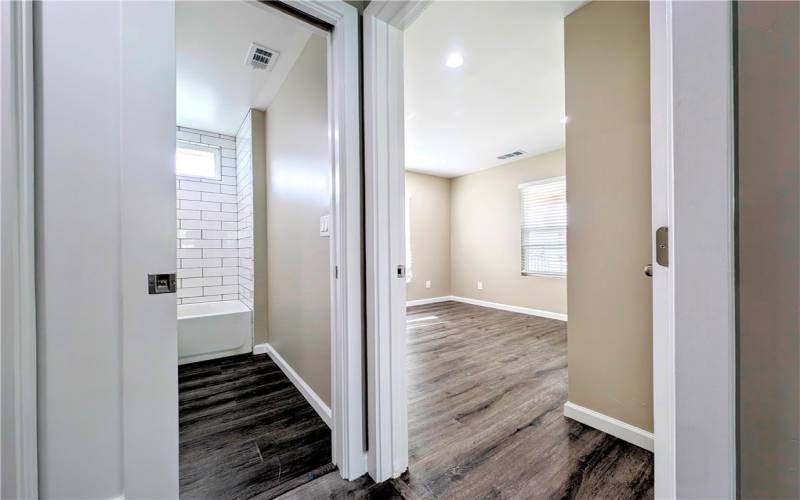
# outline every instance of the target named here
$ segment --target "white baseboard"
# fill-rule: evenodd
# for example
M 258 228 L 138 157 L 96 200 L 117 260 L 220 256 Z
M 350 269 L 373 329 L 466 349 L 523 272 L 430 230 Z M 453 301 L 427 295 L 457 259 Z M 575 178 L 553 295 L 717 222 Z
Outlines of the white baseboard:
M 564 406 L 564 415 L 567 417 L 594 428 L 616 437 L 647 450 L 653 452 L 654 448 L 654 434 L 641 429 L 614 418 L 568 401 Z
M 447 299 L 459 302 L 518 313 L 541 317 L 563 321 L 567 321 L 568 317 L 568 314 L 523 307 L 491 302 L 475 299 L 456 296 L 452 296 Z
M 332 428 L 332 413 L 330 408 L 324 402 L 302 378 L 274 348 L 268 343 L 258 344 L 253 347 L 253 354 L 267 354 L 292 382 L 319 415 L 329 428 Z
M 449 301 L 453 300 L 453 296 L 439 296 L 441 297 L 436 297 L 424 299 L 419 299 L 415 300 L 407 301 L 406 305 L 407 307 L 423 305 L 431 304 Z

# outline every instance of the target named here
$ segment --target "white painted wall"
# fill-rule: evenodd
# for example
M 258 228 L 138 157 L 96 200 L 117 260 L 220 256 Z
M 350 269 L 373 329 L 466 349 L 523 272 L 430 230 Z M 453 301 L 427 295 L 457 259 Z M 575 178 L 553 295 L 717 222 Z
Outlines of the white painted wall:
M 175 295 L 148 296 L 146 273 L 175 271 L 175 198 L 173 161 L 175 134 L 174 4 L 165 2 L 43 2 L 37 4 L 36 58 L 37 94 L 37 287 L 39 333 L 40 473 L 40 498 L 178 498 L 177 350 Z

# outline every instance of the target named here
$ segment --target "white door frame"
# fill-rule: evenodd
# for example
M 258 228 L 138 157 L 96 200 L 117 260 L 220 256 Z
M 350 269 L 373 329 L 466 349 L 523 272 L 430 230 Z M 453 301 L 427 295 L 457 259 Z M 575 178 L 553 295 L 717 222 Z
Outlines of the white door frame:
M 283 2 L 299 11 L 332 26 L 332 32 L 317 31 L 328 36 L 328 85 L 331 152 L 333 169 L 331 211 L 331 291 L 332 431 L 332 462 L 337 465 L 343 478 L 352 480 L 367 472 L 364 402 L 362 301 L 361 178 L 360 143 L 359 16 L 357 9 L 339 0 L 291 0 Z M 302 21 L 287 15 L 298 22 Z
M 0 130 L 2 134 L 2 161 L 0 173 L 0 230 L 0 284 L 0 315 L 2 384 L 2 433 L 0 498 L 38 498 L 36 330 L 34 274 L 34 184 L 33 43 L 33 2 L 3 2 L 0 6 Z
M 403 273 L 398 274 L 398 265 L 405 265 L 405 198 L 403 60 L 403 30 L 413 22 L 430 3 L 424 2 L 395 2 L 373 1 L 365 9 L 364 18 L 365 215 L 366 256 L 368 429 L 370 440 L 368 454 L 369 473 L 376 482 L 400 475 L 408 467 L 408 430 L 406 344 L 406 281 Z
M 729 2 L 694 3 L 651 0 L 651 112 L 653 228 L 669 226 L 670 267 L 655 266 L 653 346 L 656 498 L 671 498 L 678 496 L 732 497 L 735 490 L 733 267 L 733 175 L 731 19 Z M 403 210 L 403 32 L 428 4 L 424 3 L 372 1 L 364 13 L 365 143 L 365 195 L 367 270 L 367 371 L 370 444 L 368 469 L 376 482 L 400 475 L 408 466 L 408 417 L 406 387 L 405 281 L 396 278 L 396 265 L 404 262 L 402 242 L 404 221 Z M 715 419 L 705 418 L 711 411 Z
M 653 3 L 654 23 L 658 22 L 666 35 L 660 65 L 668 83 L 652 101 L 661 105 L 661 116 L 672 125 L 661 130 L 663 140 L 671 142 L 671 149 L 662 144 L 661 155 L 653 162 L 654 178 L 668 180 L 662 189 L 671 188 L 670 221 L 671 295 L 661 299 L 662 315 L 673 325 L 656 324 L 654 346 L 654 353 L 665 368 L 653 376 L 663 384 L 655 387 L 655 404 L 656 430 L 669 435 L 656 442 L 656 494 L 663 498 L 736 498 L 736 437 L 735 288 L 734 229 L 735 213 L 733 61 L 733 19 L 731 2 L 676 2 Z M 667 472 L 670 468 L 673 489 L 667 489 Z M 659 457 L 659 446 L 666 451 Z M 662 305 L 668 301 L 671 310 Z M 662 439 L 675 439 L 668 444 Z

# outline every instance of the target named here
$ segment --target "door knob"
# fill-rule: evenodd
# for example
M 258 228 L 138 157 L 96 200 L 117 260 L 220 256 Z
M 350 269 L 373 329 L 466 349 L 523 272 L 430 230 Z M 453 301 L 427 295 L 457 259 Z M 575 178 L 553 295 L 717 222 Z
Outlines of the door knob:
M 651 277 L 653 276 L 653 268 L 652 264 L 649 264 L 644 267 L 643 271 L 646 276 Z

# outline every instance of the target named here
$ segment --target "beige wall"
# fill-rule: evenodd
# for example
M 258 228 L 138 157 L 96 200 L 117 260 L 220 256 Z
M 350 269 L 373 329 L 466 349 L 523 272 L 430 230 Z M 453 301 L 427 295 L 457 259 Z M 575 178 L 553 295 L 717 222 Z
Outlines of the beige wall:
M 410 202 L 412 270 L 413 276 L 407 284 L 407 300 L 416 300 L 450 295 L 450 179 L 410 172 L 405 175 L 406 193 Z M 431 288 L 426 288 L 425 283 L 428 279 L 431 283 Z
M 252 208 L 253 249 L 268 249 L 267 228 L 267 197 L 266 193 L 267 185 L 266 174 L 266 112 L 251 108 L 250 113 L 252 160 Z M 267 320 L 268 298 L 268 286 L 267 273 L 268 263 L 266 250 L 261 253 L 253 252 L 253 319 L 254 337 L 256 345 L 268 341 L 268 324 Z
M 567 310 L 567 279 L 554 277 L 522 276 L 520 238 L 521 212 L 518 184 L 565 174 L 565 157 L 563 149 L 523 159 L 476 173 L 450 179 L 410 172 L 406 172 L 406 191 L 410 198 L 411 235 L 413 278 L 407 285 L 407 297 L 409 301 L 450 295 L 565 314 Z M 431 289 L 425 289 L 425 280 L 431 280 Z M 483 290 L 477 290 L 477 281 L 483 281 Z
M 521 214 L 519 184 L 530 181 L 563 175 L 565 167 L 564 150 L 560 150 L 537 156 L 526 158 L 504 165 L 453 179 L 451 185 L 451 295 L 560 313 L 567 313 L 567 279 L 555 277 L 521 276 Z M 483 281 L 483 290 L 477 290 L 477 281 Z
M 565 18 L 566 111 L 569 121 L 566 130 L 566 164 L 569 219 L 568 236 L 568 292 L 569 312 L 568 335 L 569 400 L 648 431 L 653 430 L 652 387 L 652 282 L 641 271 L 651 260 L 651 236 L 649 102 L 649 14 L 647 2 L 591 2 Z
M 329 238 L 319 237 L 319 217 L 329 212 L 330 188 L 330 159 L 328 144 L 326 63 L 326 40 L 313 34 L 267 111 L 266 120 L 267 196 L 266 218 L 267 234 L 267 319 L 268 341 L 328 405 L 331 400 L 331 346 L 330 339 Z M 263 255 L 257 247 L 257 256 Z M 263 342 L 263 335 L 256 342 Z
M 738 216 L 739 364 L 738 368 L 739 468 L 741 498 L 800 498 L 800 319 L 797 314 L 800 301 L 800 149 L 797 144 L 800 133 L 800 4 L 793 2 L 746 2 L 738 2 Z

